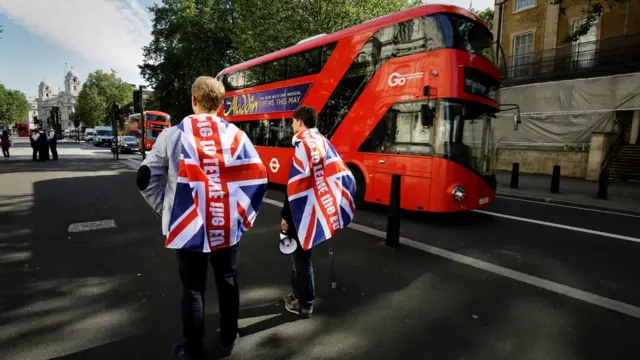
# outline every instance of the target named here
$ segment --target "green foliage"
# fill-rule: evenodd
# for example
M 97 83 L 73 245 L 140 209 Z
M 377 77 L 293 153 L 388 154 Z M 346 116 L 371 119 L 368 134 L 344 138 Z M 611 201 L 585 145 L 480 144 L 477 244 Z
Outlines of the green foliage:
M 145 63 L 140 66 L 142 76 L 154 90 L 154 105 L 158 105 L 157 109 L 169 113 L 174 121 L 181 121 L 183 117 L 192 113 L 190 97 L 193 81 L 200 75 L 214 76 L 224 68 L 238 61 L 231 37 L 232 31 L 233 14 L 229 1 L 211 0 L 164 0 L 162 5 L 155 5 L 149 9 L 153 16 L 152 42 L 144 48 Z
M 154 104 L 160 110 L 170 113 L 174 122 L 179 122 L 184 117 L 192 113 L 190 97 L 191 86 L 196 77 L 203 75 L 215 76 L 221 70 L 233 64 L 290 46 L 303 39 L 319 34 L 332 32 L 390 13 L 423 3 L 417 0 L 230 0 L 164 0 L 161 5 L 157 4 L 149 8 L 153 16 L 152 42 L 144 48 L 145 62 L 140 67 L 142 76 L 154 90 Z
M 299 41 L 312 36 L 324 33 L 331 33 L 384 15 L 402 10 L 410 6 L 419 5 L 419 1 L 408 2 L 404 0 L 335 0 L 331 1 L 315 0 L 234 0 L 236 16 L 236 31 L 233 37 L 240 58 L 246 60 L 293 45 Z
M 78 97 L 76 111 L 78 118 L 87 125 L 92 126 L 103 124 L 110 124 L 110 119 L 107 118 L 108 113 L 115 102 L 120 107 L 132 102 L 133 95 L 133 91 L 132 87 L 113 74 L 106 73 L 100 70 L 98 70 L 89 75 Z
M 603 15 L 605 11 L 610 10 L 617 5 L 628 3 L 631 0 L 602 0 L 598 1 L 589 1 L 581 10 L 583 21 L 574 31 L 569 33 L 564 37 L 563 42 L 568 42 L 577 41 L 582 36 L 588 33 L 589 30 L 598 18 Z M 566 11 L 565 0 L 550 0 L 551 4 L 559 5 L 559 10 L 561 15 L 565 15 Z
M 29 111 L 30 105 L 25 94 L 20 91 L 8 89 L 0 83 L 0 125 L 8 125 L 17 122 L 22 122 L 27 118 Z
M 493 31 L 494 8 L 489 8 L 480 11 L 473 9 L 470 10 L 479 17 L 486 24 L 490 31 Z

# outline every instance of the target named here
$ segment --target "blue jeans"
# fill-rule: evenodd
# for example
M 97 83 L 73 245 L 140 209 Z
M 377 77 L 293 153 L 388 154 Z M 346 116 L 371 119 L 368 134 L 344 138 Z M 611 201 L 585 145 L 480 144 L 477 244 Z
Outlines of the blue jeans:
M 302 308 L 312 308 L 315 298 L 315 288 L 313 268 L 311 257 L 312 253 L 311 249 L 306 251 L 299 245 L 295 252 L 291 255 L 293 266 L 293 268 L 291 280 L 293 293 L 299 301 Z

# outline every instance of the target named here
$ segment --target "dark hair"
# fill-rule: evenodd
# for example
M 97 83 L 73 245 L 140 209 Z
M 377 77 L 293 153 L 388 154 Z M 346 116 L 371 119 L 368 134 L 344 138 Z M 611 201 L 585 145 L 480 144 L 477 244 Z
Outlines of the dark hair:
M 315 108 L 311 106 L 304 105 L 297 108 L 293 113 L 293 118 L 303 121 L 304 125 L 308 128 L 316 128 L 318 121 L 318 116 L 317 112 Z

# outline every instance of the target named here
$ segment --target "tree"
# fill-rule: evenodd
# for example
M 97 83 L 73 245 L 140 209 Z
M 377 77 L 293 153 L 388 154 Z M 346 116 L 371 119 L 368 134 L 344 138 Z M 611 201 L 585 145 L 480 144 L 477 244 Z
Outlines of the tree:
M 588 33 L 589 30 L 598 18 L 604 14 L 604 12 L 611 9 L 617 5 L 624 4 L 631 0 L 601 0 L 599 1 L 589 1 L 581 10 L 584 21 L 574 30 L 566 35 L 563 40 L 564 42 L 577 41 L 582 36 Z M 565 0 L 551 0 L 551 4 L 559 5 L 560 15 L 565 15 L 566 11 Z
M 488 8 L 480 11 L 472 9 L 471 11 L 484 21 L 485 25 L 486 24 L 490 31 L 493 31 L 493 27 L 494 9 L 490 8 Z
M 89 75 L 78 97 L 76 109 L 77 116 L 87 125 L 92 126 L 102 124 L 110 124 L 110 119 L 107 119 L 107 113 L 115 102 L 120 107 L 132 102 L 133 96 L 133 90 L 131 86 L 113 74 L 106 73 L 101 70 L 97 70 Z
M 6 89 L 0 82 L 0 125 L 5 126 L 17 122 L 21 122 L 27 118 L 29 111 L 30 105 L 25 94 L 17 90 Z
M 199 75 L 214 75 L 223 69 L 235 63 L 289 46 L 305 38 L 322 33 L 327 33 L 421 3 L 416 0 L 336 0 L 332 1 L 308 0 L 164 0 L 162 5 L 155 5 L 149 8 L 153 16 L 152 42 L 144 48 L 144 63 L 140 67 L 142 76 L 154 90 L 154 100 L 161 109 L 171 114 L 174 121 L 178 121 L 192 112 L 189 96 L 192 83 Z
M 331 1 L 317 0 L 235 0 L 234 4 L 235 12 L 235 32 L 233 38 L 239 57 L 246 60 L 293 45 L 299 41 L 312 36 L 324 33 L 331 33 L 372 19 L 381 16 L 420 4 L 422 1 L 392 0 L 335 0 Z
M 165 0 L 162 5 L 155 5 L 149 8 L 153 16 L 152 42 L 144 48 L 144 63 L 140 67 L 142 76 L 154 90 L 154 105 L 158 105 L 159 109 L 171 114 L 173 121 L 181 121 L 183 117 L 192 113 L 190 98 L 191 86 L 196 77 L 203 75 L 215 76 L 222 69 L 238 61 L 231 37 L 233 30 L 232 24 L 233 12 L 229 0 Z

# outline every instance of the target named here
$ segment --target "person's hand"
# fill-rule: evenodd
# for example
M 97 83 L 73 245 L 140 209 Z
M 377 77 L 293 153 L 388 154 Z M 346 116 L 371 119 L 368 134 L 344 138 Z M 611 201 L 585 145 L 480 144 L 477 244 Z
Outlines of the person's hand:
M 286 220 L 282 219 L 281 222 L 281 228 L 283 232 L 287 232 L 288 230 L 288 224 Z

